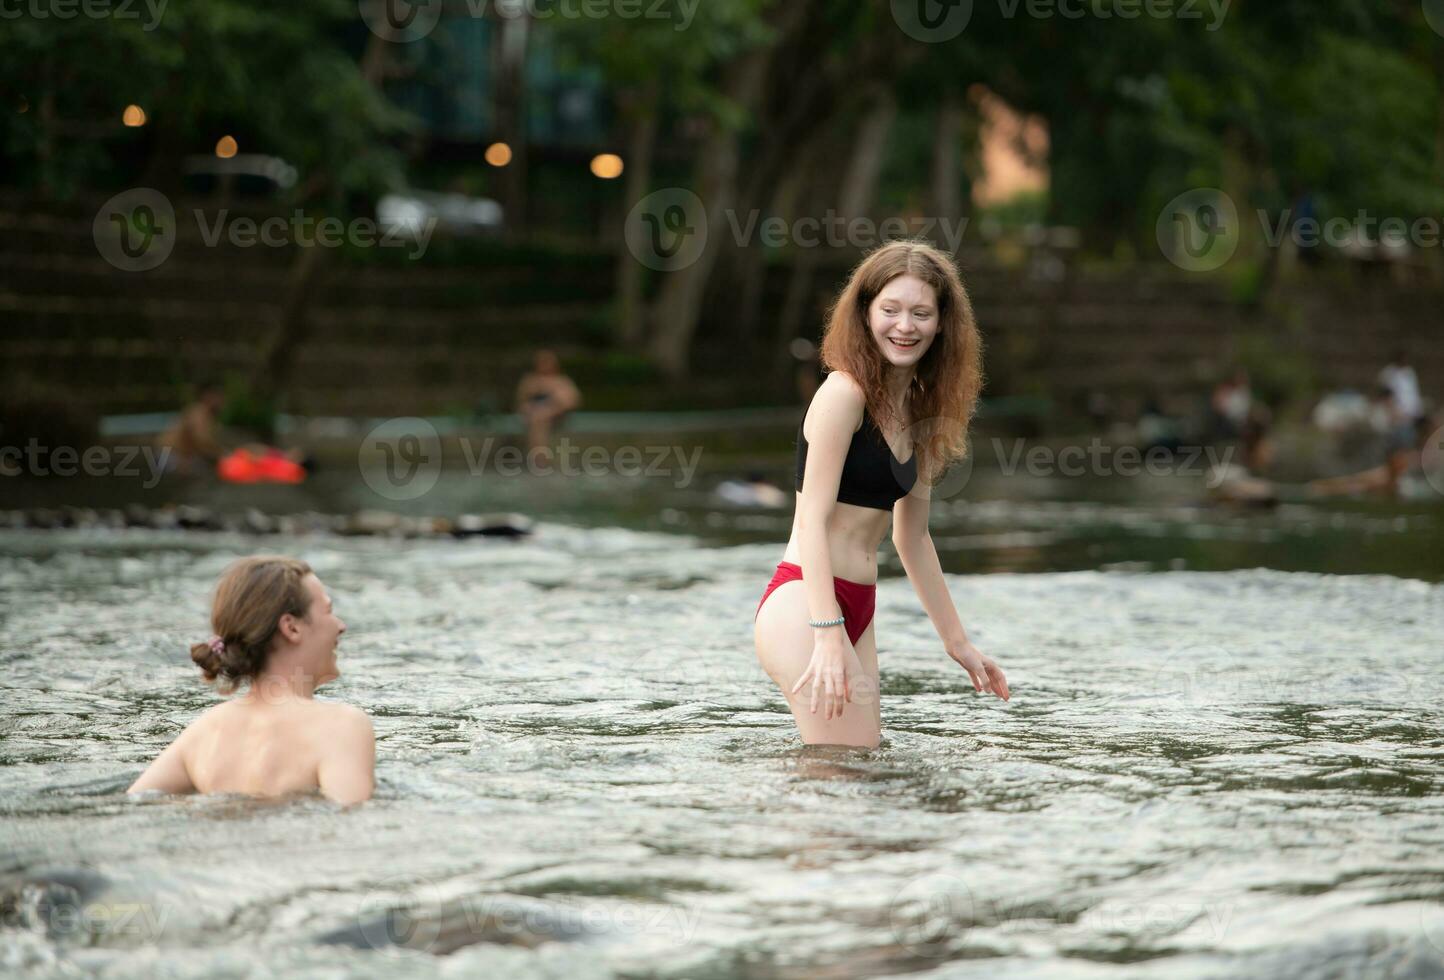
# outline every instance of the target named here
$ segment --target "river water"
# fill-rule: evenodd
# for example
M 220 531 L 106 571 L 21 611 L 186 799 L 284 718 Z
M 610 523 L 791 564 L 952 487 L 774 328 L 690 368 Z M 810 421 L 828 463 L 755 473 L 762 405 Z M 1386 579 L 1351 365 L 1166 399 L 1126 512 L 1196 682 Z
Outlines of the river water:
M 647 519 L 670 529 L 544 519 L 529 540 L 407 541 L 138 531 L 0 531 L 0 973 L 43 976 L 844 977 L 906 973 L 942 977 L 1435 977 L 1444 975 L 1444 586 L 1416 578 L 1238 567 L 1218 572 L 1188 549 L 1204 538 L 1254 555 L 1339 524 L 1318 511 L 1177 525 L 1214 531 L 1162 533 L 1168 514 L 1032 503 L 978 527 L 939 523 L 953 596 L 975 641 L 1008 670 L 1012 702 L 977 695 L 942 650 L 905 578 L 886 560 L 877 603 L 885 743 L 876 752 L 802 749 L 781 699 L 752 659 L 751 614 L 782 549 L 786 518 L 680 506 Z M 316 567 L 350 628 L 341 645 L 342 678 L 321 693 L 365 707 L 378 735 L 377 798 L 350 812 L 311 798 L 266 803 L 235 798 L 127 799 L 123 788 L 214 697 L 187 662 L 186 645 L 205 634 L 208 593 L 227 561 L 284 545 Z M 1048 563 L 1048 537 L 1099 526 L 1109 514 L 1158 544 L 1156 562 L 1106 563 L 1084 551 Z M 1358 544 L 1436 520 L 1355 515 Z

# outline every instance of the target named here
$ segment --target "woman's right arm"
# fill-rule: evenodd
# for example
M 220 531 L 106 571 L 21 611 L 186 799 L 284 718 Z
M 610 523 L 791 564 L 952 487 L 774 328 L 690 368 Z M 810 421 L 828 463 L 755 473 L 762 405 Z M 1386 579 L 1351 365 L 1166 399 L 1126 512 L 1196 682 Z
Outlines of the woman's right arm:
M 150 765 L 127 790 L 127 794 L 148 791 L 157 791 L 169 794 L 182 794 L 196 792 L 185 763 L 186 743 L 193 727 L 187 727 Z
M 847 450 L 862 418 L 865 401 L 860 387 L 847 375 L 834 371 L 816 392 L 804 422 L 803 431 L 808 444 L 802 491 L 798 500 L 799 550 L 809 613 L 813 621 L 835 620 L 842 616 L 833 587 L 827 524 L 835 505 Z M 814 628 L 814 649 L 809 665 L 792 689 L 792 694 L 811 682 L 811 712 L 816 713 L 821 700 L 826 720 L 841 716 L 845 703 L 851 701 L 852 680 L 862 668 L 843 626 Z

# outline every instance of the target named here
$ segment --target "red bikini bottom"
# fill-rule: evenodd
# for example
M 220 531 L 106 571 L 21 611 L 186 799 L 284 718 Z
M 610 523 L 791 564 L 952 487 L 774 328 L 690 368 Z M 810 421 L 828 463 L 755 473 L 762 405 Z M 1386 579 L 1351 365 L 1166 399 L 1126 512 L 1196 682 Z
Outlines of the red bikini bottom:
M 855 645 L 873 619 L 875 610 L 876 584 L 859 583 L 834 577 L 833 582 L 835 595 L 844 617 L 844 627 L 851 643 Z M 784 561 L 779 564 L 760 601 L 754 619 L 769 595 L 783 583 L 802 579 L 802 569 L 798 564 Z

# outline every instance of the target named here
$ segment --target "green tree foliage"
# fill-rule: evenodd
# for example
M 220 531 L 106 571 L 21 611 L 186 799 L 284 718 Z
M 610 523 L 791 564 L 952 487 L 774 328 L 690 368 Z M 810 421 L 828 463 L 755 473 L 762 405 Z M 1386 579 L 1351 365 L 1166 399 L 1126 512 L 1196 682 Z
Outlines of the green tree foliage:
M 405 128 L 408 121 L 363 77 L 360 62 L 368 37 L 353 1 L 311 0 L 301 4 L 236 0 L 192 0 L 165 4 L 156 18 L 136 3 L 133 16 L 102 18 L 21 15 L 5 21 L 5 57 L 0 60 L 0 90 L 9 94 L 0 142 L 13 166 L 9 181 L 46 188 L 63 197 L 81 188 L 110 186 L 127 142 L 145 138 L 155 156 L 153 172 L 172 173 L 183 153 L 210 153 L 221 134 L 235 134 L 244 151 L 274 154 L 297 166 L 304 178 L 324 172 L 330 191 L 383 188 L 399 176 L 399 159 L 384 137 Z M 121 114 L 129 103 L 143 107 L 149 120 L 141 134 L 121 128 Z

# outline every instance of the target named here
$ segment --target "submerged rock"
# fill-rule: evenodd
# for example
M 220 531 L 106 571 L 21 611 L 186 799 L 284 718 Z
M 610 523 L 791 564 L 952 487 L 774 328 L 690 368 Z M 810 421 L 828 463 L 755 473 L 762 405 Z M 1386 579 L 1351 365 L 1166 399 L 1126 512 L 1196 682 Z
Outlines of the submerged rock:
M 159 530 L 220 531 L 260 535 L 336 534 L 346 536 L 388 536 L 410 538 L 450 536 L 456 538 L 479 537 L 519 538 L 534 533 L 534 520 L 520 513 L 463 514 L 455 518 L 427 516 L 414 517 L 373 509 L 347 514 L 330 515 L 312 511 L 288 515 L 270 515 L 252 506 L 239 514 L 222 514 L 201 506 L 168 504 L 154 509 L 132 503 L 123 509 L 98 510 L 83 507 L 41 508 L 0 513 L 0 528 L 141 528 Z
M 543 902 L 502 895 L 488 894 L 435 903 L 404 903 L 359 916 L 356 922 L 318 937 L 319 943 L 375 950 L 400 947 L 441 956 L 478 944 L 508 945 L 535 948 L 547 942 L 563 942 L 587 939 L 591 933 L 573 912 Z
M 108 886 L 108 881 L 101 875 L 85 870 L 56 870 L 16 876 L 0 880 L 0 926 L 43 933 L 50 938 L 58 938 L 75 931 L 77 924 L 86 922 L 86 905 Z
M 501 537 L 521 537 L 533 533 L 533 521 L 524 515 L 512 513 L 503 514 L 461 515 L 451 523 L 449 530 L 454 537 L 478 536 Z

